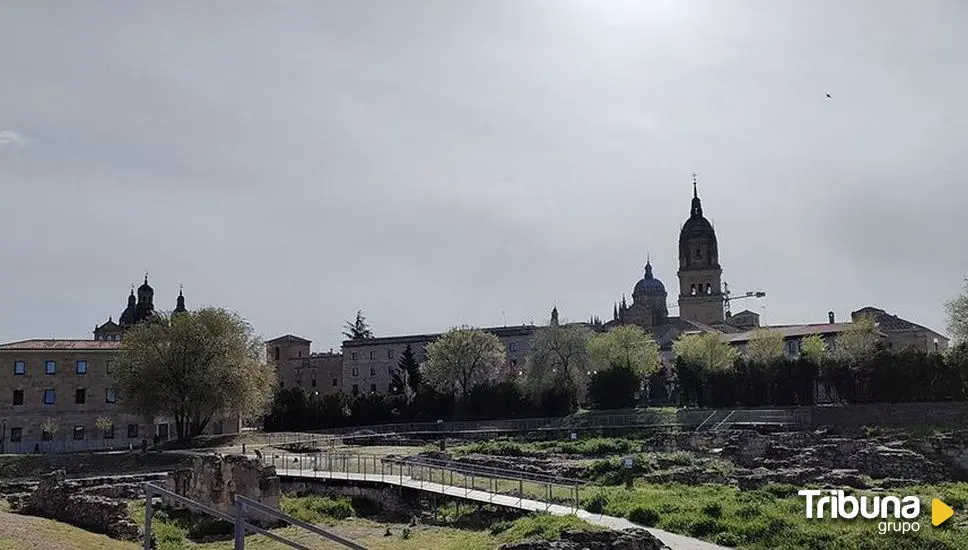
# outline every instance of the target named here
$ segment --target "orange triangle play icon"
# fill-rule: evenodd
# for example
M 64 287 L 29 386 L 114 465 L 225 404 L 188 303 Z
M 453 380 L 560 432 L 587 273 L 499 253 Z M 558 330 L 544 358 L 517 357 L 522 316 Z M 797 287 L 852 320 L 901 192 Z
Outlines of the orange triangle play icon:
M 934 526 L 938 526 L 953 516 L 954 512 L 953 509 L 935 497 L 932 501 L 931 505 L 932 525 Z

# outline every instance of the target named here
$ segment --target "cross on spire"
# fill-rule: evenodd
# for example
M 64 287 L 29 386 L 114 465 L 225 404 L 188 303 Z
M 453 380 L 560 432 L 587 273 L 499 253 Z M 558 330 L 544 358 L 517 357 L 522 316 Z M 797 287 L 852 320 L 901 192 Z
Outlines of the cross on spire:
M 692 180 L 694 188 L 694 198 L 698 198 L 697 183 L 697 175 L 694 171 L 694 173 L 692 173 Z

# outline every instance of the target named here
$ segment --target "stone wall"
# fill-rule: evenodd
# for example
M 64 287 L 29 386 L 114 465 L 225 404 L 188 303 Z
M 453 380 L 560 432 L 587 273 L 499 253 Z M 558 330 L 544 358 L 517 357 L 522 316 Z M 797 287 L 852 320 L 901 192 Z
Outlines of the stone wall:
M 25 514 L 49 518 L 121 540 L 138 540 L 141 531 L 129 514 L 128 506 L 125 501 L 98 494 L 93 488 L 86 491 L 82 483 L 67 479 L 64 470 L 59 470 L 43 476 L 31 495 L 27 498 L 18 511 Z
M 279 509 L 280 483 L 274 467 L 265 465 L 257 459 L 236 455 L 225 455 L 213 454 L 197 456 L 193 459 L 192 467 L 170 473 L 165 483 L 165 488 L 179 495 L 212 507 L 227 514 L 233 514 L 233 498 L 235 494 L 240 494 L 274 509 Z M 271 518 L 250 509 L 246 516 L 261 523 L 276 523 Z M 163 499 L 166 506 L 177 509 L 184 507 L 177 503 Z
M 932 402 L 930 403 L 883 403 L 801 407 L 794 409 L 794 413 L 800 417 L 810 419 L 808 424 L 816 427 L 831 426 L 853 428 L 865 426 L 896 427 L 924 426 L 926 425 L 955 428 L 963 428 L 968 420 L 968 402 Z

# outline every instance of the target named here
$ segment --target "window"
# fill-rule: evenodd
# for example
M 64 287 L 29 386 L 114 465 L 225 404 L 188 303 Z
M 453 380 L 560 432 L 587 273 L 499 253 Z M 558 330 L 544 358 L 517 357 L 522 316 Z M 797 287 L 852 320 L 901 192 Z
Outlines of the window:
M 76 374 L 83 375 L 87 373 L 88 365 L 87 360 L 76 360 Z
M 75 390 L 75 404 L 86 404 L 86 389 L 80 388 Z
M 695 259 L 702 259 L 702 251 L 701 247 L 697 246 L 695 250 Z
M 690 295 L 695 296 L 696 294 L 696 286 L 695 284 L 691 284 L 690 287 Z
M 117 390 L 113 388 L 108 388 L 105 395 L 106 403 L 117 403 Z
M 48 375 L 52 375 L 56 373 L 56 361 L 50 360 L 45 362 L 45 373 Z
M 84 440 L 84 430 L 85 430 L 83 426 L 74 426 L 73 431 L 73 440 Z
M 106 361 L 106 374 L 111 374 L 113 369 L 114 364 L 114 360 L 110 359 Z
M 213 434 L 215 435 L 219 435 L 223 434 L 224 427 L 223 426 L 223 422 L 224 421 L 220 420 L 216 422 L 215 422 L 213 426 Z
M 50 432 L 46 430 L 42 430 L 42 440 L 45 441 L 52 441 L 52 437 L 54 435 Z
M 12 405 L 23 405 L 24 399 L 24 393 L 22 389 L 13 390 L 13 396 Z
M 377 384 L 371 384 L 370 389 L 371 393 L 376 393 L 377 390 L 376 385 Z
M 337 378 L 333 378 L 332 381 L 332 385 L 333 387 L 337 387 L 338 385 L 338 380 Z
M 49 405 L 54 404 L 55 400 L 55 394 L 54 389 L 45 389 L 43 394 L 44 398 L 44 404 Z
M 156 432 L 159 438 L 165 440 L 169 438 L 169 423 L 158 424 Z
M 353 367 L 352 370 L 352 376 L 358 376 L 359 371 L 358 367 Z
M 370 376 L 376 376 L 376 369 L 373 367 L 371 367 L 370 370 Z
M 359 388 L 358 384 L 353 384 L 352 389 L 352 395 L 356 396 L 357 395 L 359 394 Z
M 128 438 L 137 438 L 138 436 L 138 425 L 136 424 L 129 424 L 127 427 L 127 434 Z
M 278 361 L 279 359 L 280 361 L 280 349 L 277 345 L 274 349 L 274 360 Z
M 791 340 L 787 342 L 788 351 L 790 355 L 795 355 L 799 353 L 799 340 Z
M 375 351 L 371 351 L 370 354 L 370 358 L 371 360 L 375 360 Z
M 12 427 L 10 433 L 10 442 L 18 442 L 22 441 L 22 428 L 18 427 Z
M 25 361 L 14 361 L 14 375 L 24 375 L 26 370 L 26 365 Z
M 317 385 L 317 381 L 314 377 L 312 380 L 311 378 L 311 385 L 312 387 L 316 387 Z
M 508 349 L 509 351 L 513 352 L 517 350 L 517 347 L 516 342 L 509 342 Z
M 353 361 L 356 361 L 358 356 L 357 352 L 352 352 L 351 356 Z
M 392 349 L 387 349 L 387 358 L 389 359 L 393 359 L 393 354 Z
M 708 283 L 706 285 L 706 293 L 707 295 L 711 295 L 712 293 L 711 285 L 712 284 Z
M 111 425 L 104 429 L 103 432 L 103 439 L 114 439 L 115 435 L 115 428 L 113 424 L 111 424 Z

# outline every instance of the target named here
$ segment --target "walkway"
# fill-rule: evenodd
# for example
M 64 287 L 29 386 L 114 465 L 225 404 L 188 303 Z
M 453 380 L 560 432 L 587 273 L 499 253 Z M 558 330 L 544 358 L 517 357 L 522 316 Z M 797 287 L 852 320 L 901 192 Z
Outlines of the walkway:
M 322 479 L 333 479 L 355 481 L 377 482 L 445 495 L 485 503 L 490 503 L 532 512 L 546 512 L 557 516 L 574 515 L 590 523 L 615 530 L 634 528 L 645 528 L 673 550 L 729 550 L 725 547 L 703 541 L 653 528 L 647 528 L 634 524 L 623 518 L 595 514 L 570 506 L 566 506 L 472 489 L 419 480 L 406 475 L 387 475 L 306 470 L 301 468 L 285 468 L 277 467 L 276 472 L 280 477 Z

